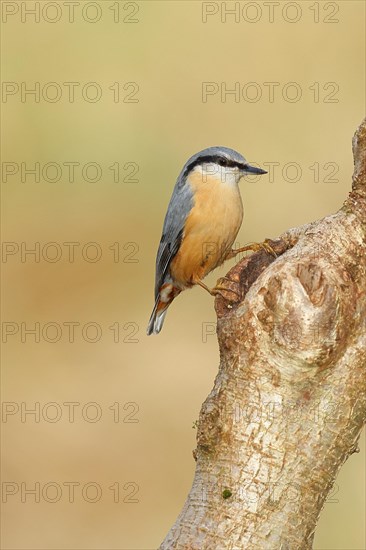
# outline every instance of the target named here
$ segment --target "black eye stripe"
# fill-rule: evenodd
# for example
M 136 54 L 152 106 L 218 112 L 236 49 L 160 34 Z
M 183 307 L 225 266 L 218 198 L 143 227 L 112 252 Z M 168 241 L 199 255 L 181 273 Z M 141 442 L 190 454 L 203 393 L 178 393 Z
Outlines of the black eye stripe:
M 202 165 L 211 163 L 215 163 L 221 166 L 226 167 L 236 167 L 243 168 L 244 164 L 226 158 L 221 156 L 213 155 L 204 156 L 197 159 L 191 163 L 186 167 L 185 174 L 186 175 L 198 165 Z
M 219 158 L 221 159 L 218 159 L 217 163 L 222 166 L 228 167 L 232 167 L 236 166 L 236 163 L 227 159 L 223 158 Z

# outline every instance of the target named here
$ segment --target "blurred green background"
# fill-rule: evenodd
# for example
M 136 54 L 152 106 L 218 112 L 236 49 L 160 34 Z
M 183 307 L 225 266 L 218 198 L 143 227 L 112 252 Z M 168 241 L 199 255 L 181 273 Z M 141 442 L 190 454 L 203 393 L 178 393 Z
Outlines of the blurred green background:
M 162 333 L 156 337 L 144 336 L 153 303 L 155 257 L 167 204 L 177 175 L 189 156 L 210 145 L 233 147 L 259 166 L 277 162 L 274 175 L 241 182 L 245 219 L 237 239 L 240 244 L 276 236 L 288 228 L 314 220 L 338 210 L 350 189 L 353 163 L 350 139 L 364 115 L 365 39 L 365 2 L 351 0 L 334 2 L 280 2 L 271 16 L 267 2 L 238 2 L 240 14 L 225 17 L 221 3 L 181 2 L 79 2 L 72 17 L 66 2 L 6 2 L 2 2 L 3 238 L 3 320 L 6 324 L 2 374 L 3 421 L 2 426 L 2 479 L 6 502 L 2 504 L 2 546 L 9 549 L 156 549 L 184 504 L 193 477 L 195 436 L 192 426 L 213 383 L 219 361 L 213 300 L 198 287 L 180 296 L 169 310 Z M 361 443 L 361 453 L 352 456 L 341 471 L 334 490 L 321 515 L 315 538 L 315 549 L 365 549 L 365 449 Z M 227 272 L 233 261 L 207 277 L 208 285 Z M 218 92 L 202 99 L 202 86 L 209 81 Z M 40 181 L 23 171 L 40 164 Z M 67 82 L 74 82 L 75 101 L 69 101 Z M 240 98 L 219 93 L 239 86 Z M 39 337 L 26 333 L 39 322 Z M 39 97 L 24 92 L 39 85 Z M 39 407 L 39 419 L 24 410 Z M 73 182 L 67 167 L 76 162 Z M 29 9 L 39 10 L 39 16 L 26 14 Z M 34 247 L 39 257 L 24 252 Z M 74 242 L 74 262 L 68 255 Z M 203 10 L 212 12 L 203 23 Z M 268 96 L 271 82 L 275 97 Z M 25 492 L 33 487 L 39 495 Z

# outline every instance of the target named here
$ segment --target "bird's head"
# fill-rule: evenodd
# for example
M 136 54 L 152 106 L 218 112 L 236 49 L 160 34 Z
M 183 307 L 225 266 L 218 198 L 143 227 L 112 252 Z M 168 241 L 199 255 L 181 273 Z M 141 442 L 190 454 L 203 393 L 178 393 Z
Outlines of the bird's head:
M 203 183 L 213 178 L 217 179 L 224 183 L 238 183 L 241 178 L 248 174 L 266 174 L 267 172 L 260 168 L 250 165 L 242 155 L 234 150 L 226 147 L 218 146 L 207 148 L 193 155 L 186 163 L 182 170 L 182 174 L 185 178 L 194 172 L 201 175 Z

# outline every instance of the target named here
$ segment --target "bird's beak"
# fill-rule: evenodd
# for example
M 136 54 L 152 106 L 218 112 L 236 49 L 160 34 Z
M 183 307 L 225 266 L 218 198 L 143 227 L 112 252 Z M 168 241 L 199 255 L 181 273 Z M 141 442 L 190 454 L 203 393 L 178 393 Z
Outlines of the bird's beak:
M 260 168 L 252 166 L 248 164 L 247 163 L 244 167 L 243 165 L 242 171 L 245 175 L 246 173 L 259 175 L 261 174 L 265 174 L 268 173 L 268 172 Z

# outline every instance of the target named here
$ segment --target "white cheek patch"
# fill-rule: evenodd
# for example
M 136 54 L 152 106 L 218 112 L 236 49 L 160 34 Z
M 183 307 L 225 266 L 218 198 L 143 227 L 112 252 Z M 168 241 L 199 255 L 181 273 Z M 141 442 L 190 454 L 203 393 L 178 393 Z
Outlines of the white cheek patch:
M 202 165 L 198 165 L 195 169 L 200 173 L 203 184 L 213 180 L 217 183 L 232 185 L 237 184 L 240 178 L 238 168 L 232 168 L 223 166 L 213 163 L 207 163 Z

